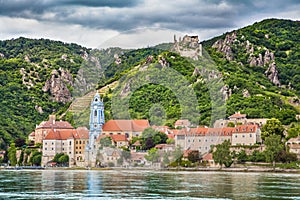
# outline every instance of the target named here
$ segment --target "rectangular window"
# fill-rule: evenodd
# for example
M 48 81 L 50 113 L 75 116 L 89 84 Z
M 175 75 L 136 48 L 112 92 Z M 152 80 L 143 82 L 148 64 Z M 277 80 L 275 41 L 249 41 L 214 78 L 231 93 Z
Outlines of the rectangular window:
M 64 148 L 61 149 L 64 151 Z
M 237 138 L 237 135 L 235 135 L 235 138 Z
M 53 147 L 52 150 L 54 150 Z
M 245 138 L 245 135 L 242 135 L 243 138 Z
M 52 144 L 53 145 L 54 145 L 53 141 Z
M 252 134 L 250 134 L 250 137 L 252 137 Z
M 45 142 L 45 145 L 47 145 L 47 142 Z
M 200 142 L 201 142 L 200 138 L 199 141 Z
M 76 141 L 76 144 L 78 144 L 78 141 Z
M 47 150 L 46 146 L 45 149 L 46 150 Z
M 72 142 L 70 140 L 69 145 L 72 145 Z

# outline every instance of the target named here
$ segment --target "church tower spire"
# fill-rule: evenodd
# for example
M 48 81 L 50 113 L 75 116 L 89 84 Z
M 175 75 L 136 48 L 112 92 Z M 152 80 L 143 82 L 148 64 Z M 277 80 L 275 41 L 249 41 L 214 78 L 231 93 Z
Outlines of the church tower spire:
M 96 159 L 96 151 L 95 142 L 96 140 L 102 132 L 102 126 L 103 126 L 105 122 L 104 113 L 104 105 L 99 93 L 97 92 L 94 97 L 92 103 L 91 101 L 90 110 L 90 117 L 89 124 L 90 128 L 89 135 L 89 145 L 87 145 L 87 149 L 86 150 L 89 155 L 88 156 L 88 161 L 94 163 Z

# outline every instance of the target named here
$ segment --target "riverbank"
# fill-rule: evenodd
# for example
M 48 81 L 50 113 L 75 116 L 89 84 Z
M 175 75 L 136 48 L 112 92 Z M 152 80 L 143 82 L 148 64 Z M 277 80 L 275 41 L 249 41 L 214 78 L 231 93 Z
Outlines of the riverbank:
M 222 168 L 222 169 L 214 167 L 208 167 L 186 168 L 182 167 L 166 168 L 162 168 L 140 167 L 120 167 L 102 168 L 92 167 L 94 168 L 74 167 L 37 167 L 39 168 L 33 167 L 35 168 L 29 167 L 18 167 L 0 168 L 0 170 L 68 170 L 66 171 L 75 170 L 90 170 L 94 171 L 119 170 L 143 170 L 164 171 L 177 171 L 198 172 L 234 172 L 232 173 L 239 172 L 255 172 L 282 173 L 295 173 L 300 174 L 300 169 L 290 169 L 276 168 L 274 169 L 270 167 L 262 167 L 252 166 L 250 167 L 240 167 Z

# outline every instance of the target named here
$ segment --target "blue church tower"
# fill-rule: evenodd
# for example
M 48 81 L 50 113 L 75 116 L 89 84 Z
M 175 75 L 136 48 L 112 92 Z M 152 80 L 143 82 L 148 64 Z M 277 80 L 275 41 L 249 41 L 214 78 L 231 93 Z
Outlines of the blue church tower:
M 95 163 L 96 159 L 96 151 L 95 142 L 96 140 L 102 132 L 102 126 L 103 126 L 105 122 L 104 113 L 104 105 L 99 93 L 97 92 L 94 97 L 90 107 L 90 117 L 89 124 L 90 128 L 89 135 L 89 144 L 86 149 L 87 153 L 88 153 L 87 158 L 89 162 Z

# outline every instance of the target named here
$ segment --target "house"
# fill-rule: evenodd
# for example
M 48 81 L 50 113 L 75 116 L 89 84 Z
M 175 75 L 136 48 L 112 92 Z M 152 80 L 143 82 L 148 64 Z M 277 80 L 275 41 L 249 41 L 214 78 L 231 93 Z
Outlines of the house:
M 119 165 L 118 160 L 122 157 L 122 153 L 120 149 L 116 148 L 106 147 L 99 152 L 99 159 L 101 163 L 99 164 L 102 166 L 108 166 L 112 167 L 117 166 Z
M 114 146 L 119 147 L 127 147 L 125 148 L 129 147 L 129 142 L 125 135 L 110 135 L 111 139 L 112 137 L 112 141 L 114 144 Z
M 33 141 L 34 143 L 35 139 L 35 132 L 33 130 L 33 132 L 29 134 L 28 139 L 29 141 Z
M 42 158 L 42 165 L 45 166 L 54 159 L 55 155 L 59 153 L 63 153 L 69 156 L 69 166 L 80 165 L 80 163 L 84 161 L 84 156 L 85 148 L 88 143 L 88 129 L 80 127 L 76 129 L 72 129 L 60 130 L 54 129 L 50 130 L 46 136 L 43 141 Z
M 44 121 L 37 125 L 35 130 L 34 139 L 35 144 L 38 143 L 43 143 L 43 139 L 47 136 L 50 131 L 55 129 L 56 130 L 62 130 L 60 131 L 66 130 L 70 130 L 74 129 L 70 123 L 65 121 L 56 121 L 56 119 L 55 115 L 50 115 L 48 121 Z M 33 139 L 33 135 L 30 134 L 29 138 L 27 139 Z
M 256 144 L 257 142 L 261 142 L 260 135 L 260 129 L 255 125 L 240 125 L 242 126 L 237 126 L 233 128 L 231 144 L 234 146 L 239 145 L 251 145 L 249 146 Z
M 180 128 L 186 127 L 186 128 L 191 126 L 191 124 L 189 120 L 183 119 L 185 120 L 177 120 L 174 125 L 175 129 L 176 128 L 182 127 Z
M 118 134 L 116 135 L 100 135 L 97 140 L 98 145 L 100 148 L 99 144 L 101 139 L 106 137 L 110 137 L 111 139 L 112 145 L 119 148 L 121 147 L 125 147 L 125 148 L 129 147 L 129 142 L 125 135 Z
M 238 122 L 246 119 L 246 114 L 241 114 L 240 112 L 236 112 L 236 113 L 230 116 L 229 115 L 229 120 L 233 121 L 237 121 Z
M 171 152 L 175 150 L 175 145 L 173 144 L 158 144 L 153 148 L 156 148 L 165 152 Z
M 213 154 L 212 153 L 208 153 L 204 155 L 203 156 L 201 162 L 202 163 L 206 166 L 211 167 L 219 167 L 219 164 L 216 164 L 213 158 Z
M 175 146 L 179 145 L 180 146 L 185 150 L 197 150 L 202 154 L 206 153 L 210 151 L 212 146 L 223 143 L 226 139 L 231 141 L 231 137 L 233 130 L 232 128 L 215 128 L 197 127 L 199 128 L 181 129 L 175 136 Z
M 145 158 L 145 155 L 147 155 L 147 152 L 131 152 L 131 157 L 130 161 L 131 165 L 135 166 L 140 165 L 138 166 L 144 165 L 148 162 L 147 161 Z
M 215 121 L 213 127 L 216 128 L 227 127 L 229 123 L 233 123 L 235 125 L 239 125 L 237 124 L 244 125 L 256 125 L 260 128 L 266 123 L 268 119 L 267 118 L 263 118 L 247 119 L 247 115 L 245 114 L 241 114 L 240 112 L 236 112 L 236 113 L 230 116 L 229 115 L 229 119 L 220 119 Z
M 133 137 L 137 137 L 140 136 L 143 131 L 147 128 L 150 127 L 149 121 L 147 120 L 110 120 L 103 125 L 102 134 L 105 135 L 125 135 L 130 141 Z
M 298 160 L 300 160 L 300 136 L 297 136 L 299 137 L 289 139 L 286 143 L 286 147 L 287 146 L 289 147 L 289 151 L 292 153 L 295 153 L 297 156 Z

